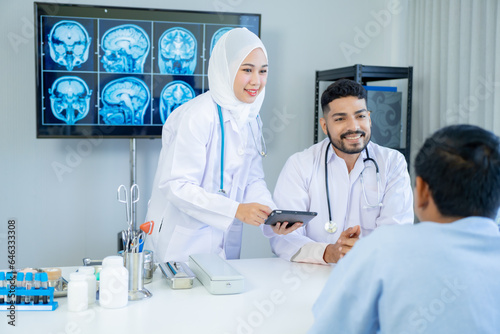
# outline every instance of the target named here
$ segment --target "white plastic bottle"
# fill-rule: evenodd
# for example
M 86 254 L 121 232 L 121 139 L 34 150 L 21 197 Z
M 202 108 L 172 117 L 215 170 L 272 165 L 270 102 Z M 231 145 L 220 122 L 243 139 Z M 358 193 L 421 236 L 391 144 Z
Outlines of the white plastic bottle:
M 68 299 L 68 311 L 77 312 L 83 311 L 87 310 L 88 306 L 88 285 L 86 279 L 86 275 L 81 273 L 76 272 L 70 274 L 70 280 L 68 284 L 67 301 Z
M 120 308 L 126 306 L 128 302 L 128 271 L 124 266 L 123 257 L 119 256 L 109 256 L 103 259 L 102 268 L 100 274 L 99 303 L 102 307 L 109 308 Z
M 95 271 L 93 267 L 89 266 L 81 266 L 83 267 L 79 267 L 78 272 L 83 274 L 86 276 L 86 280 L 88 284 L 88 304 L 91 305 L 95 304 L 96 298 L 96 278 L 94 273 Z

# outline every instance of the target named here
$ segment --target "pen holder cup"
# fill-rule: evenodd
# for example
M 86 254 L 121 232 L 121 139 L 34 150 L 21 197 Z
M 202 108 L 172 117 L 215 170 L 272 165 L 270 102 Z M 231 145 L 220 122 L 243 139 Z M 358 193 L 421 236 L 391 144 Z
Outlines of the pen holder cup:
M 146 289 L 144 287 L 144 252 L 124 252 L 125 265 L 128 271 L 129 279 L 128 278 L 129 288 L 129 300 L 137 300 L 151 297 L 151 293 Z
M 131 252 L 129 253 L 125 253 L 126 258 L 125 260 L 125 264 L 128 271 L 129 277 L 129 291 L 141 290 L 145 284 L 143 284 L 144 274 L 143 270 L 144 264 L 144 252 L 136 253 Z

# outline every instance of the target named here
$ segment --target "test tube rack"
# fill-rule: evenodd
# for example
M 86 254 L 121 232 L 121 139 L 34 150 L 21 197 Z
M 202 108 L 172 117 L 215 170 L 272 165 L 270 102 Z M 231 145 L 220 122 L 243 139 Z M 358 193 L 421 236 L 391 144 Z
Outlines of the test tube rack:
M 11 280 L 5 280 L 7 287 L 0 287 L 0 302 L 0 311 L 52 311 L 58 308 L 58 302 L 54 300 L 54 287 L 42 288 L 37 288 L 27 289 L 24 287 L 15 287 L 10 285 Z M 39 296 L 39 302 L 35 304 L 33 296 Z M 30 296 L 29 303 L 25 303 L 26 296 Z M 21 297 L 20 303 L 17 303 L 17 297 Z

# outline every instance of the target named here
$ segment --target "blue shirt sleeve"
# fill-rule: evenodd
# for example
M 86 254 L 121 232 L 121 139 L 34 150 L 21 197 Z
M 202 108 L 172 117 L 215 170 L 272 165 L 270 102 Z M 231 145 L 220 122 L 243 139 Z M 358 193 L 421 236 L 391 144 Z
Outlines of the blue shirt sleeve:
M 308 333 L 330 333 L 334 332 L 345 333 L 376 333 L 379 329 L 377 304 L 383 287 L 381 277 L 377 278 L 378 273 L 377 266 L 377 249 L 369 246 L 374 238 L 367 238 L 358 241 L 351 251 L 337 263 L 313 308 L 315 323 Z

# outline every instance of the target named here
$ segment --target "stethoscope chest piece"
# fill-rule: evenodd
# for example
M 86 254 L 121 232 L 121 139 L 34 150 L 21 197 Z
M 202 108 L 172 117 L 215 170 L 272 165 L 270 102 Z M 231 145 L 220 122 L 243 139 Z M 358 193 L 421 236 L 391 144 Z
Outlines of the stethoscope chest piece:
M 331 221 L 326 222 L 324 227 L 325 227 L 326 232 L 331 233 L 335 233 L 337 230 L 337 224 L 333 221 L 329 220 Z

